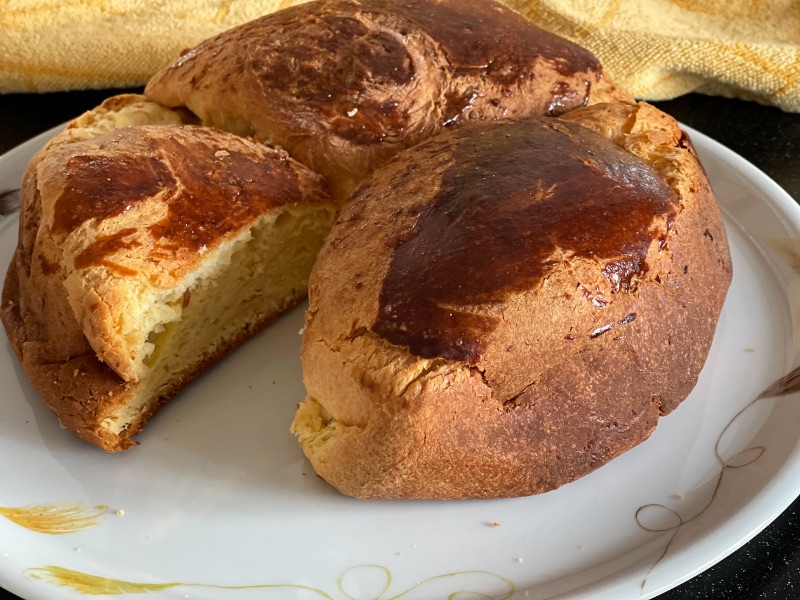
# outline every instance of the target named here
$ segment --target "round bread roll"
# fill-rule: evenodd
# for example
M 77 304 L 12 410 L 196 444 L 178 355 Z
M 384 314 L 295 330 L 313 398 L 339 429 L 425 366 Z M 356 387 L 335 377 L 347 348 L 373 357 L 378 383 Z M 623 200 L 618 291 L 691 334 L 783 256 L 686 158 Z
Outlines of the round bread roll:
M 322 178 L 285 155 L 251 140 L 206 127 L 183 123 L 186 116 L 135 96 L 121 96 L 76 120 L 33 158 L 24 176 L 19 242 L 4 284 L 1 314 L 10 341 L 32 383 L 67 429 L 108 451 L 126 449 L 151 415 L 194 377 L 305 297 L 308 273 L 333 219 L 335 206 Z
M 317 473 L 343 493 L 360 498 L 479 498 L 530 495 L 547 491 L 582 477 L 649 437 L 660 417 L 672 411 L 692 390 L 706 358 L 731 277 L 731 262 L 719 209 L 689 139 L 674 120 L 648 104 L 598 104 L 553 118 L 495 121 L 449 131 L 404 152 L 371 176 L 343 209 L 312 270 L 302 354 L 307 399 L 299 408 L 292 428 Z
M 176 62 L 155 75 L 146 88 L 147 97 L 167 107 L 186 107 L 205 124 L 243 135 L 251 135 L 265 143 L 286 149 L 293 157 L 327 178 L 338 201 L 344 202 L 368 171 L 402 150 L 447 128 L 471 121 L 544 114 L 553 115 L 600 101 L 632 99 L 604 76 L 600 63 L 588 50 L 540 28 L 496 1 L 428 0 L 319 0 L 280 11 L 230 30 L 184 53 Z

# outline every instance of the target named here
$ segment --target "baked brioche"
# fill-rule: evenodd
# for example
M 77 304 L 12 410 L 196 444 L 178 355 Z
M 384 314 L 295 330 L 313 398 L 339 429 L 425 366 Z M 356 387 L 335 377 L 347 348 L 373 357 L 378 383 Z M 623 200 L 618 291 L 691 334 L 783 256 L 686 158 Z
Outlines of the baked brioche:
M 590 103 L 631 98 L 604 76 L 600 63 L 588 50 L 540 28 L 496 1 L 428 0 L 319 0 L 280 11 L 230 30 L 184 53 L 178 60 L 154 76 L 144 92 L 151 99 L 168 107 L 186 107 L 204 123 L 286 149 L 293 157 L 327 178 L 338 201 L 343 202 L 369 170 L 404 149 L 446 128 L 478 120 L 561 113 Z
M 314 269 L 301 356 L 308 396 L 291 426 L 317 473 L 346 494 L 366 498 L 451 498 L 517 496 L 543 492 L 578 478 L 639 443 L 691 391 L 706 357 L 730 279 L 730 259 L 718 208 L 690 142 L 672 119 L 615 87 L 589 51 L 538 28 L 495 0 L 318 0 L 264 17 L 202 43 L 155 76 L 142 96 L 118 96 L 73 122 L 33 159 L 25 175 L 19 245 L 7 274 L 0 313 L 13 347 L 35 387 L 68 430 L 109 451 L 127 448 L 152 414 L 191 379 L 305 296 L 308 275 L 337 210 L 347 201 Z
M 132 95 L 114 99 L 73 123 L 34 158 L 24 176 L 19 245 L 6 278 L 1 315 L 13 347 L 31 381 L 64 425 L 81 437 L 108 450 L 122 450 L 163 402 L 177 393 L 193 377 L 305 297 L 308 273 L 335 214 L 333 202 L 322 179 L 280 152 L 253 141 L 207 127 L 183 124 L 185 116 Z
M 363 498 L 429 498 L 505 497 L 543 493 L 583 476 L 649 437 L 660 416 L 671 412 L 692 390 L 705 360 L 732 275 L 724 227 L 714 197 L 689 140 L 672 118 L 646 104 L 598 104 L 554 118 L 497 121 L 449 131 L 406 151 L 372 174 L 341 212 L 312 272 L 301 357 L 308 397 L 299 408 L 292 428 L 317 473 L 345 494 Z
M 402 150 L 447 128 L 474 121 L 532 114 L 556 114 L 605 99 L 631 99 L 606 78 L 597 59 L 581 47 L 542 30 L 494 0 L 463 4 L 454 0 L 364 1 L 322 0 L 275 13 L 204 42 L 155 76 L 147 87 L 146 96 L 118 96 L 76 120 L 35 157 L 26 173 L 20 243 L 4 288 L 3 320 L 27 374 L 67 427 L 108 450 L 124 449 L 154 410 L 198 372 L 302 297 L 312 259 L 333 217 L 326 185 L 340 206 L 369 171 Z M 218 306 L 218 291 L 232 287 L 231 305 Z M 193 327 L 211 314 L 221 316 L 212 327 Z M 239 295 L 255 300 L 238 310 Z

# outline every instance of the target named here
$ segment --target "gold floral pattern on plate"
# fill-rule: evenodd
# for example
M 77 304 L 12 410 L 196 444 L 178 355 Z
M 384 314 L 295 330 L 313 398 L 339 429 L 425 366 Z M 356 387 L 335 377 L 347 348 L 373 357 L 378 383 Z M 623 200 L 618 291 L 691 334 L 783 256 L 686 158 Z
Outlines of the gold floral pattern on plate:
M 18 507 L 8 507 L 0 506 L 0 516 L 4 517 L 22 527 L 35 532 L 56 535 L 70 534 L 96 526 L 100 517 L 108 511 L 108 507 L 104 505 L 89 507 L 80 502 L 68 502 L 64 503 L 48 503 Z
M 330 593 L 318 588 L 299 584 L 281 583 L 271 583 L 248 585 L 224 585 L 182 582 L 146 583 L 121 580 L 86 573 L 58 566 L 49 566 L 26 569 L 25 574 L 30 578 L 70 589 L 84 595 L 106 596 L 140 594 L 163 591 L 173 588 L 203 588 L 232 591 L 281 589 L 308 592 L 327 600 L 400 600 L 415 592 L 424 593 L 435 593 L 436 597 L 454 600 L 464 594 L 488 600 L 508 600 L 517 589 L 511 580 L 491 572 L 478 570 L 449 573 L 429 577 L 398 593 L 391 592 L 392 582 L 392 572 L 386 566 L 366 564 L 348 568 L 338 577 L 336 590 Z

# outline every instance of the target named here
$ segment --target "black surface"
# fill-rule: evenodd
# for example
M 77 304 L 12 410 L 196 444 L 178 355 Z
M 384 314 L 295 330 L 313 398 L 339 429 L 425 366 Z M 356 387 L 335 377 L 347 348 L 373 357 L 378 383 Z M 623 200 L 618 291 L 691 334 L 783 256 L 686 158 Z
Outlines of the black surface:
M 693 95 L 689 95 L 672 101 L 657 103 L 659 107 L 688 125 L 710 136 L 744 157 L 774 179 L 800 203 L 800 114 L 788 114 L 776 109 L 742 101 Z M 715 566 L 680 586 L 660 596 L 658 600 L 741 600 L 758 599 L 797 600 L 800 596 L 800 500 L 797 500 L 760 534 L 742 548 Z M 96 105 L 114 90 L 64 93 L 36 95 L 0 95 L 0 154 L 44 130 L 63 122 Z M 15 600 L 16 596 L 0 590 L 0 600 Z

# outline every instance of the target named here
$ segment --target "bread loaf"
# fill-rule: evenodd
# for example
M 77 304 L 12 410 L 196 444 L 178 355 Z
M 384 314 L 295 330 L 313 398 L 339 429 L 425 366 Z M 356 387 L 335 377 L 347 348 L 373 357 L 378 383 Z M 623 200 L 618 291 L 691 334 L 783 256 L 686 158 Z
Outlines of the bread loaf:
M 204 369 L 305 297 L 308 272 L 334 216 L 333 202 L 322 179 L 285 155 L 256 142 L 210 128 L 183 123 L 186 116 L 134 96 L 117 97 L 77 120 L 35 157 L 25 172 L 19 243 L 6 278 L 0 314 L 12 345 L 32 383 L 66 428 L 109 451 L 124 449 L 158 407 Z
M 402 150 L 443 130 L 476 121 L 533 114 L 556 114 L 605 99 L 631 99 L 604 76 L 598 60 L 584 49 L 539 28 L 494 0 L 467 3 L 454 0 L 321 0 L 279 12 L 234 29 L 191 49 L 153 78 L 142 97 L 121 95 L 79 118 L 35 157 L 26 173 L 19 246 L 6 279 L 2 317 L 13 346 L 31 380 L 66 427 L 108 450 L 124 449 L 156 408 L 200 371 L 302 297 L 309 268 L 334 212 L 369 171 Z M 214 315 L 209 327 L 195 327 Z M 218 295 L 234 290 L 224 303 Z
M 512 496 L 543 492 L 580 477 L 640 442 L 691 390 L 705 359 L 730 278 L 730 260 L 717 206 L 690 142 L 672 119 L 615 87 L 591 52 L 538 28 L 495 0 L 318 0 L 264 17 L 202 43 L 152 78 L 143 96 L 118 96 L 78 119 L 34 157 L 25 175 L 19 244 L 5 282 L 0 314 L 14 349 L 33 384 L 66 427 L 105 450 L 126 449 L 151 415 L 199 373 L 304 297 L 309 272 L 338 209 L 342 211 L 313 272 L 301 361 L 308 394 L 292 426 L 317 473 L 346 494 L 367 498 L 453 498 Z
M 145 94 L 152 100 L 169 107 L 186 107 L 205 124 L 244 135 L 251 135 L 268 144 L 279 146 L 328 180 L 337 199 L 343 203 L 368 171 L 400 151 L 449 127 L 480 120 L 547 114 L 554 115 L 598 101 L 631 98 L 606 77 L 598 60 L 588 50 L 544 30 L 495 0 L 319 0 L 274 13 L 226 32 L 191 49 L 149 81 Z
M 548 491 L 585 475 L 647 438 L 661 416 L 675 409 L 694 387 L 710 346 L 732 273 L 725 232 L 711 189 L 690 142 L 674 120 L 648 104 L 615 104 L 584 107 L 554 118 L 495 121 L 449 131 L 405 151 L 370 176 L 342 211 L 312 270 L 302 356 L 307 397 L 291 426 L 317 473 L 345 494 L 363 498 L 478 498 L 528 495 Z

